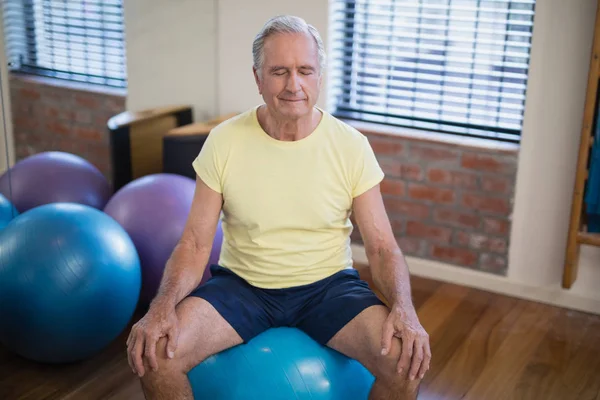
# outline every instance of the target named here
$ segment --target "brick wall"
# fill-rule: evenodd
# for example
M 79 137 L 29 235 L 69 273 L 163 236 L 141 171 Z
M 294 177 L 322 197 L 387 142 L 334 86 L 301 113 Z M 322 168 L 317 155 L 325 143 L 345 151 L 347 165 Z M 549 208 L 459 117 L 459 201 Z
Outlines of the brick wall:
M 516 173 L 517 151 L 501 151 L 439 143 L 394 136 L 366 133 L 386 176 L 381 188 L 385 205 L 391 220 L 394 233 L 401 248 L 406 255 L 436 260 L 469 268 L 500 274 L 506 273 L 511 211 Z M 362 243 L 359 231 L 355 229 L 352 241 Z
M 125 110 L 125 96 L 119 92 L 104 89 L 93 91 L 86 87 L 64 81 L 56 81 L 42 78 L 12 74 L 10 80 L 10 90 L 16 159 L 20 160 L 30 155 L 46 151 L 64 151 L 79 155 L 95 165 L 110 180 L 110 167 L 109 138 L 106 125 L 109 118 Z

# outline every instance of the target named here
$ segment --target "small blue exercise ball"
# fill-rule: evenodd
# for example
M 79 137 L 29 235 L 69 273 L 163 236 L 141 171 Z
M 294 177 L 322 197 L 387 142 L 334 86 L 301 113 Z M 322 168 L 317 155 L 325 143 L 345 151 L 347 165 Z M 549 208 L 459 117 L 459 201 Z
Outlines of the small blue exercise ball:
M 0 194 L 0 230 L 4 228 L 9 222 L 19 215 L 18 210 L 14 206 L 4 195 Z
M 300 400 L 309 399 L 314 400 L 367 399 L 375 378 L 362 364 L 334 350 L 319 344 L 299 329 L 285 327 L 269 329 L 248 342 L 229 349 L 208 358 L 191 370 L 188 375 L 195 399 L 248 400 Z
M 139 259 L 132 241 L 120 225 L 101 211 L 89 206 L 72 203 L 56 203 L 33 208 L 17 217 L 0 232 L 0 343 L 10 350 L 30 360 L 47 363 L 65 363 L 83 360 L 101 351 L 126 328 L 136 308 L 141 286 L 141 271 Z

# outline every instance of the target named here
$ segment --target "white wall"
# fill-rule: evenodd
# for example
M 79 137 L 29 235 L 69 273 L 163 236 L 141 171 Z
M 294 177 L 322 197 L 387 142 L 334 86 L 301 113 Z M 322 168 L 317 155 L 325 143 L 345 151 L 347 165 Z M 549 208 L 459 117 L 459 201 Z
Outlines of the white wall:
M 275 2 L 268 0 L 254 0 L 251 7 L 241 7 L 239 0 L 218 0 L 218 73 L 218 111 L 223 114 L 242 111 L 264 101 L 258 94 L 252 71 L 252 42 L 255 36 L 268 19 L 278 14 L 289 14 L 299 16 L 315 27 L 319 31 L 327 50 L 328 2 L 324 0 L 307 0 L 303 1 L 283 0 Z M 326 91 L 324 86 L 319 98 L 318 105 L 324 108 L 326 103 Z M 326 86 L 325 78 L 322 85 Z
M 216 78 L 216 0 L 126 0 L 124 5 L 128 85 L 127 105 L 128 110 L 137 111 L 148 108 L 166 105 L 185 104 L 193 104 L 195 117 L 199 119 L 214 115 L 217 107 L 215 102 L 217 85 Z
M 508 279 L 534 285 L 557 285 L 561 282 L 565 253 L 571 201 L 592 44 L 597 0 L 579 0 L 575 2 L 560 0 L 545 0 L 537 2 L 523 132 L 518 167 L 508 272 Z M 585 248 L 581 258 L 579 277 L 571 292 L 589 296 L 600 297 L 600 252 L 596 249 Z
M 324 0 L 308 0 L 304 1 L 282 0 L 274 3 L 269 0 L 257 0 L 242 6 L 239 0 L 131 0 L 125 1 L 125 13 L 128 87 L 127 108 L 135 111 L 146 108 L 180 103 L 193 105 L 196 120 L 226 113 L 243 111 L 263 101 L 258 94 L 252 71 L 251 45 L 255 35 L 270 17 L 281 14 L 292 14 L 302 17 L 318 29 L 327 46 L 327 37 L 328 2 Z M 318 105 L 325 108 L 326 93 L 322 90 Z
M 8 167 L 14 163 L 14 147 L 12 126 L 12 122 L 10 117 L 11 113 L 10 93 L 9 88 L 8 72 L 6 63 L 7 57 L 5 56 L 3 20 L 2 13 L 2 7 L 0 7 L 0 75 L 1 77 L 0 81 L 2 98 L 0 100 L 0 174 L 4 172 Z M 7 148 L 6 143 L 8 143 L 8 160 L 7 157 Z

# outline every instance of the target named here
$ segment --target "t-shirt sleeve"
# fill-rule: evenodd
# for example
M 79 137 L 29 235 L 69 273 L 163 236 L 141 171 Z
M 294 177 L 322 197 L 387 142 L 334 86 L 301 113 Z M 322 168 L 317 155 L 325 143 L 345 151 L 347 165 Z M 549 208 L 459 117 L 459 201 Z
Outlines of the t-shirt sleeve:
M 384 177 L 384 173 L 377 160 L 373 150 L 366 136 L 363 136 L 362 145 L 357 160 L 356 158 L 354 183 L 352 193 L 353 198 L 357 197 L 381 182 Z
M 218 193 L 223 193 L 223 173 L 222 156 L 217 141 L 214 134 L 210 132 L 198 155 L 193 161 L 192 165 L 196 173 L 205 184 Z

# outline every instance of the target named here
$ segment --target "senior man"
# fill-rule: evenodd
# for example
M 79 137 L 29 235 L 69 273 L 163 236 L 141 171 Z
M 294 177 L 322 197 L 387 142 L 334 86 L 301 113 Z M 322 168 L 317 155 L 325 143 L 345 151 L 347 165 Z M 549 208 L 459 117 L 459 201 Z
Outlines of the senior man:
M 222 123 L 212 131 L 193 165 L 197 175 L 197 186 L 189 218 L 183 234 L 167 263 L 161 286 L 146 315 L 134 325 L 127 341 L 129 364 L 139 376 L 147 399 L 193 399 L 187 372 L 211 355 L 247 341 L 269 328 L 277 326 L 296 326 L 317 341 L 361 362 L 376 378 L 369 399 L 416 399 L 420 381 L 429 368 L 431 354 L 428 336 L 419 321 L 412 303 L 408 269 L 392 232 L 379 189 L 384 175 L 365 136 L 315 105 L 319 95 L 325 61 L 324 45 L 316 29 L 298 17 L 280 16 L 269 20 L 255 38 L 252 49 L 254 78 L 264 103 Z M 350 242 L 352 212 L 363 238 L 374 283 L 387 299 L 390 307 L 382 303 L 352 267 Z M 213 278 L 199 287 L 221 213 L 224 239 L 219 265 L 210 266 Z

